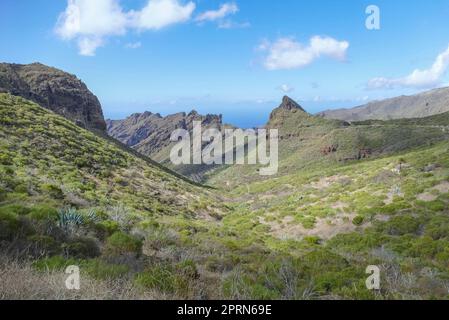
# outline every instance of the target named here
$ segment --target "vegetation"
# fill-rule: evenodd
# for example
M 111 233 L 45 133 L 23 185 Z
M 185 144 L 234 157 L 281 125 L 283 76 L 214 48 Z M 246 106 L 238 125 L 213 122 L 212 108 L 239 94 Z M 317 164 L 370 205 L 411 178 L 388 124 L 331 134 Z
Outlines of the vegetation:
M 274 178 L 262 180 L 241 168 L 228 168 L 210 178 L 217 190 L 202 188 L 175 177 L 109 142 L 24 99 L 0 94 L 0 248 L 4 258 L 0 256 L 0 298 L 88 298 L 96 294 L 98 298 L 269 299 L 449 299 L 449 145 L 440 135 L 429 143 L 421 143 L 430 136 L 424 135 L 417 143 L 359 160 L 338 161 L 316 153 L 303 153 L 286 152 L 282 158 L 282 172 Z M 69 265 L 79 265 L 83 290 L 74 297 L 63 288 L 64 269 Z M 367 265 L 378 265 L 381 270 L 381 290 L 369 291 L 365 285 Z M 318 119 L 305 119 L 302 134 L 316 135 L 312 125 L 334 126 L 339 131 L 341 123 Z M 39 293 L 9 281 L 14 275 L 24 277 L 43 288 Z M 321 138 L 327 145 L 327 128 L 320 128 Z M 297 148 L 292 140 L 284 141 L 287 150 Z M 351 134 L 340 136 L 349 138 L 362 129 L 350 127 Z M 306 162 L 293 164 L 295 155 L 300 155 Z M 366 143 L 376 143 L 384 136 L 377 136 Z M 381 129 L 373 127 L 371 133 L 380 133 Z M 230 180 L 230 185 L 218 183 Z

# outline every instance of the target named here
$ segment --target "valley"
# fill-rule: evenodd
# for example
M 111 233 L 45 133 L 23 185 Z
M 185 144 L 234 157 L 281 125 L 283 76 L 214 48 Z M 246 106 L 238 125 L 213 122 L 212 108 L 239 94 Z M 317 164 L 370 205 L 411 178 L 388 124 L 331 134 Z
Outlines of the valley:
M 0 73 L 0 190 L 0 299 L 11 299 L 243 299 L 447 299 L 449 286 L 449 113 L 404 119 L 350 121 L 330 119 L 312 115 L 286 95 L 271 114 L 265 128 L 279 129 L 279 172 L 273 176 L 260 176 L 258 165 L 194 166 L 176 166 L 169 164 L 170 134 L 175 129 L 193 130 L 193 121 L 200 121 L 208 128 L 235 128 L 222 123 L 221 116 L 210 115 L 202 116 L 195 112 L 164 117 L 150 112 L 132 115 L 126 120 L 104 121 L 109 135 L 87 115 L 82 122 L 77 112 L 66 114 L 65 99 L 54 99 L 62 92 L 74 92 L 73 87 L 84 87 L 64 72 L 39 67 L 2 66 L 3 70 L 33 70 L 32 77 L 46 77 L 56 88 L 45 92 L 46 99 L 56 103 L 44 104 L 37 90 L 31 96 L 11 86 L 11 73 Z M 81 271 L 81 291 L 66 292 L 59 285 L 67 265 L 78 265 Z M 373 291 L 366 288 L 366 268 L 370 265 L 380 266 L 382 290 Z M 22 285 L 13 280 L 18 276 L 27 280 Z M 20 84 L 30 82 L 25 75 Z M 81 114 L 88 115 L 92 111 L 88 108 Z

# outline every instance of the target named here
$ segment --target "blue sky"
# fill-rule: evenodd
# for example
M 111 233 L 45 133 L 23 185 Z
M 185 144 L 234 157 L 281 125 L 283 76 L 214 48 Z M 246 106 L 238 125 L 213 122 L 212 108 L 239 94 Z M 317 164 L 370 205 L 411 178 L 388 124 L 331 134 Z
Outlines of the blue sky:
M 278 105 L 284 93 L 296 99 L 311 113 L 330 108 L 355 106 L 373 100 L 404 94 L 409 94 L 445 85 L 449 82 L 446 70 L 449 65 L 449 0 L 424 1 L 420 0 L 312 0 L 235 0 L 87 0 L 1 0 L 0 5 L 0 60 L 5 62 L 26 63 L 38 61 L 70 72 L 81 78 L 100 99 L 106 116 L 115 119 L 146 110 L 166 114 L 194 109 L 202 113 L 222 113 L 226 122 L 246 127 L 264 124 L 271 110 Z M 380 30 L 368 30 L 365 25 L 367 5 L 376 5 L 380 10 Z

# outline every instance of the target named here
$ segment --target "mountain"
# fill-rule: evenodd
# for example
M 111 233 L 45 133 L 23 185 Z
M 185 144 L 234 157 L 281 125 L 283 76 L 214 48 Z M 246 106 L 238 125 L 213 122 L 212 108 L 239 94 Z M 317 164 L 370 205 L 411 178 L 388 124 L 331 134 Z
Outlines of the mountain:
M 349 121 L 359 121 L 372 119 L 377 120 L 383 120 L 407 118 L 416 118 L 429 116 L 442 113 L 449 111 L 449 87 L 445 87 L 410 96 L 402 96 L 384 100 L 371 102 L 365 105 L 349 109 L 326 110 L 317 115 L 331 119 L 339 119 Z
M 258 172 L 259 166 L 230 166 L 214 172 L 209 173 L 207 183 L 217 186 L 225 182 L 231 188 L 247 183 L 265 180 L 269 181 L 275 177 L 287 176 L 300 171 L 308 171 L 335 165 L 344 165 L 350 162 L 377 158 L 422 146 L 430 145 L 449 138 L 449 133 L 447 129 L 449 125 L 449 114 L 443 114 L 421 119 L 404 119 L 384 121 L 349 122 L 341 120 L 329 119 L 307 113 L 301 106 L 288 97 L 284 97 L 280 106 L 274 109 L 266 126 L 267 129 L 277 129 L 279 133 L 279 169 L 277 175 L 273 177 L 261 177 Z
M 59 115 L 28 100 L 8 94 L 0 94 L 0 299 L 11 299 L 229 299 L 250 300 L 257 299 L 446 299 L 449 274 L 449 155 L 447 114 L 430 118 L 350 123 L 313 116 L 286 98 L 274 112 L 267 126 L 280 130 L 280 173 L 275 176 L 260 178 L 254 166 L 227 166 L 213 174 L 214 188 L 205 188 L 179 178 L 129 147 L 97 132 L 88 131 Z M 382 269 L 382 290 L 374 292 L 366 288 L 366 266 L 375 264 Z M 66 266 L 80 266 L 81 290 L 67 290 L 61 284 L 66 277 Z
M 171 147 L 176 143 L 169 140 L 173 131 L 177 129 L 184 129 L 192 133 L 194 121 L 201 121 L 204 130 L 211 128 L 221 129 L 223 125 L 221 115 L 215 115 L 209 114 L 204 116 L 195 111 L 188 113 L 179 113 L 163 117 L 159 114 L 154 114 L 150 112 L 140 113 L 134 114 L 123 120 L 107 120 L 107 131 L 109 135 L 141 153 L 183 174 L 188 175 L 197 180 L 201 180 L 201 178 L 196 176 L 201 175 L 202 172 L 210 169 L 209 166 L 194 165 L 180 166 L 172 166 L 169 158 Z
M 90 92 L 85 84 L 75 76 L 54 68 L 37 63 L 27 65 L 0 63 L 0 92 L 9 93 L 35 102 L 43 107 L 63 116 L 86 128 L 105 131 L 106 127 L 100 102 L 95 95 Z

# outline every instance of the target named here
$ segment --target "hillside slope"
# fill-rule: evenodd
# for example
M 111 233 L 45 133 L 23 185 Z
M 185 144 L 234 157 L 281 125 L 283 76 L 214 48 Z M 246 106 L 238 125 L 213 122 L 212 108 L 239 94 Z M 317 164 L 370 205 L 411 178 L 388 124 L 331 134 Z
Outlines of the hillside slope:
M 329 119 L 309 114 L 295 102 L 285 96 L 283 102 L 272 113 L 266 127 L 279 130 L 279 171 L 276 176 L 266 178 L 259 175 L 257 166 L 230 166 L 211 173 L 208 177 L 209 183 L 219 185 L 225 181 L 229 188 L 254 181 L 274 178 L 299 172 L 326 167 L 330 165 L 344 165 L 348 162 L 380 157 L 411 149 L 420 146 L 425 146 L 449 138 L 448 126 L 449 120 L 446 115 L 435 116 L 429 119 L 425 118 L 418 123 L 414 120 L 400 120 L 350 123 L 340 120 Z
M 101 106 L 97 97 L 90 92 L 84 83 L 75 76 L 54 68 L 38 63 L 25 65 L 0 63 L 0 92 L 6 92 L 38 103 L 39 105 L 65 117 L 86 128 L 106 131 L 106 126 Z
M 382 120 L 425 117 L 442 113 L 449 111 L 449 87 L 424 92 L 410 96 L 402 96 L 384 100 L 371 102 L 365 105 L 359 106 L 354 108 L 346 109 L 327 110 L 319 113 L 318 115 L 329 119 L 337 119 L 349 121 L 359 121 L 371 119 Z

